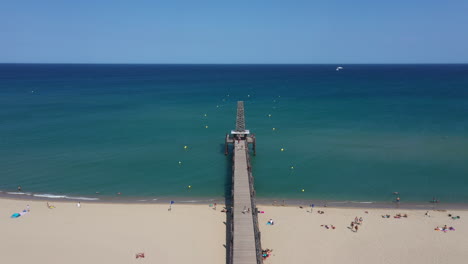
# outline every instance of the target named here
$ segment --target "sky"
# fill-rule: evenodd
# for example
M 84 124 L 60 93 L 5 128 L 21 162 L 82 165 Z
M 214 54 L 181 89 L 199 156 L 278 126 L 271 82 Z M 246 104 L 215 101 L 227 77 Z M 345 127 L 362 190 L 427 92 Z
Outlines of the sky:
M 53 1 L 49 0 L 0 0 L 0 63 L 229 63 L 312 63 L 468 63 L 468 0 L 393 0 L 389 1 L 369 0 L 332 0 L 312 1 L 292 0 L 288 1 L 264 0 L 211 1 L 199 0 L 186 1 L 172 0 L 163 1 L 153 0 L 124 1 L 106 0 Z

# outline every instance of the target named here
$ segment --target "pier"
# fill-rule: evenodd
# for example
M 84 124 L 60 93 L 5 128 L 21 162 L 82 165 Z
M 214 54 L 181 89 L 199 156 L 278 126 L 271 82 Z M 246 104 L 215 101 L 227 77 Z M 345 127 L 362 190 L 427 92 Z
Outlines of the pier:
M 255 200 L 254 180 L 251 170 L 249 145 L 252 145 L 254 156 L 256 153 L 256 141 L 255 136 L 250 134 L 250 131 L 245 129 L 244 103 L 240 100 L 237 105 L 236 129 L 231 131 L 231 133 L 226 135 L 225 145 L 225 154 L 229 155 L 229 145 L 233 144 L 232 187 L 231 193 L 232 197 L 231 211 L 229 209 L 228 218 L 229 225 L 228 228 L 228 253 L 227 260 L 228 264 L 259 264 L 263 263 L 260 235 L 258 224 L 257 210 Z

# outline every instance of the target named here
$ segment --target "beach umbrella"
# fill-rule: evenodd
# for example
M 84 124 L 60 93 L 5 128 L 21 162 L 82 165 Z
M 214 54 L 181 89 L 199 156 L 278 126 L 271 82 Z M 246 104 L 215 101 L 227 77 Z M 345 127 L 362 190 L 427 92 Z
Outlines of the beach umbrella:
M 173 204 L 176 202 L 172 200 L 171 199 L 170 204 L 168 211 L 171 211 L 172 209 L 172 204 Z
M 11 218 L 17 218 L 21 216 L 19 213 L 15 213 L 11 215 Z

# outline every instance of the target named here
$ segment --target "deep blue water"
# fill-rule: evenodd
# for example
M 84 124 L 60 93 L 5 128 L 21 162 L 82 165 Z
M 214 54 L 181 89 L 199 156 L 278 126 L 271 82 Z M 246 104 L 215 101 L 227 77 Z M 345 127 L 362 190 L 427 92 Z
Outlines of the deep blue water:
M 391 201 L 393 191 L 398 191 L 404 201 L 428 201 L 434 196 L 445 202 L 468 202 L 468 65 L 342 65 L 345 70 L 335 71 L 336 65 L 82 65 L 0 64 L 0 191 L 14 191 L 19 184 L 25 192 L 91 196 L 97 191 L 102 195 L 114 196 L 118 191 L 124 196 L 150 196 L 223 197 L 230 181 L 230 159 L 223 154 L 224 135 L 235 127 L 236 100 L 245 100 L 247 126 L 257 137 L 257 155 L 252 161 L 258 198 L 283 198 L 376 201 Z

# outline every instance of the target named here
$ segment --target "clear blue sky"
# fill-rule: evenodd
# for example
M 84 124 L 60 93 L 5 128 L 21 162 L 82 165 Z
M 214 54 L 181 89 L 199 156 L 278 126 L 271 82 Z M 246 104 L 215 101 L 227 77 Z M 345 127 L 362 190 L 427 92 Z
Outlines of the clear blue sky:
M 468 0 L 357 0 L 281 1 L 269 0 L 229 1 L 129 0 L 125 1 L 85 0 L 63 1 L 37 0 L 0 0 L 0 62 L 75 63 L 468 63 Z

